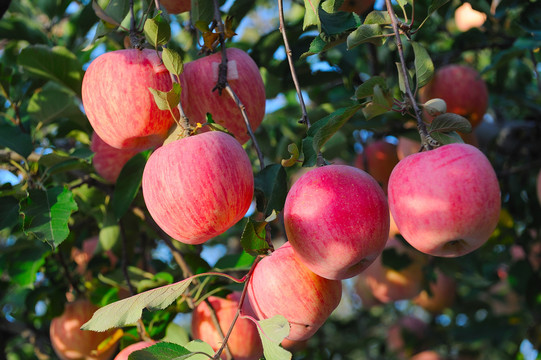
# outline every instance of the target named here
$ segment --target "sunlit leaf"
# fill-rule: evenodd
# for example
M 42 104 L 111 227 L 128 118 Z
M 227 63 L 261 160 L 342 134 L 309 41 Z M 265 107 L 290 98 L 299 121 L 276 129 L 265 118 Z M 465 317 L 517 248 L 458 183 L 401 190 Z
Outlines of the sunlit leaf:
M 266 360 L 288 360 L 292 358 L 292 354 L 280 347 L 280 343 L 289 335 L 290 330 L 290 326 L 286 318 L 281 315 L 277 315 L 271 318 L 259 321 L 258 329 L 263 347 L 264 355 Z

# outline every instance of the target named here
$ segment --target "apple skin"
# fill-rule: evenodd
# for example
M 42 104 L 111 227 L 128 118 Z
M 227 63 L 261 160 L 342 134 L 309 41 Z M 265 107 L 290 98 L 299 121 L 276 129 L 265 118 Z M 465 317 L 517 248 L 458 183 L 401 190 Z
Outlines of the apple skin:
M 283 315 L 290 324 L 290 333 L 287 339 L 297 341 L 305 340 L 311 337 L 323 324 L 340 302 L 342 293 L 342 285 L 340 281 L 322 278 L 308 269 L 297 257 L 289 242 L 287 242 L 271 254 L 262 259 L 256 266 L 250 279 L 248 287 L 248 297 L 251 305 L 260 320 L 270 318 L 276 315 Z
M 371 10 L 375 2 L 375 0 L 344 0 L 344 1 L 338 10 L 341 11 L 350 12 L 354 12 L 360 15 L 364 14 Z
M 434 256 L 453 257 L 464 255 L 480 247 L 488 240 L 498 223 L 501 206 L 499 183 L 494 170 L 485 155 L 473 146 L 465 144 L 449 144 L 430 151 L 410 155 L 402 160 L 394 169 L 389 182 L 389 204 L 392 215 L 401 234 L 413 247 L 420 251 Z
M 164 7 L 169 14 L 178 14 L 186 12 L 191 10 L 191 1 L 189 0 L 160 0 L 160 4 Z
M 363 271 L 381 252 L 388 238 L 390 223 L 388 206 L 384 192 L 375 180 L 365 172 L 352 166 L 340 165 L 330 165 L 316 168 L 303 175 L 291 188 L 286 198 L 284 209 L 284 224 L 287 236 L 298 257 L 311 271 L 327 279 L 338 280 L 352 277 Z
M 116 352 L 117 346 L 113 346 L 98 356 L 91 355 L 92 351 L 97 349 L 99 344 L 114 333 L 115 329 L 104 332 L 84 331 L 79 328 L 90 319 L 98 307 L 87 300 L 78 300 L 66 304 L 62 315 L 53 319 L 50 325 L 50 337 L 52 346 L 58 357 L 62 360 L 106 360 L 111 359 Z
M 412 358 L 411 356 L 410 360 L 444 360 L 444 358 L 437 353 L 437 352 L 429 350 L 428 350 L 417 353 Z
M 151 346 L 155 344 L 154 340 L 153 342 L 147 341 L 141 341 L 136 343 L 135 343 L 128 346 L 119 352 L 114 359 L 115 360 L 128 360 L 129 355 L 133 352 L 144 349 Z
M 377 141 L 367 144 L 363 153 L 357 155 L 355 162 L 355 166 L 360 169 L 368 172 L 382 187 L 385 193 L 387 192 L 388 180 L 393 169 L 399 161 L 397 153 L 397 146 L 384 140 L 377 140 Z
M 140 151 L 132 149 L 120 149 L 112 147 L 102 140 L 95 131 L 92 136 L 91 144 L 90 148 L 95 154 L 93 158 L 92 163 L 97 173 L 107 181 L 114 184 L 117 180 L 120 173 L 124 165 L 135 155 Z
M 257 360 L 261 358 L 263 354 L 263 350 L 256 324 L 252 320 L 239 317 L 228 340 L 228 345 L 234 358 L 240 360 Z M 209 344 L 216 351 L 221 346 L 222 340 L 212 321 L 211 314 L 208 306 L 205 302 L 201 302 L 195 309 L 192 317 L 191 328 L 194 339 L 199 339 Z M 241 292 L 235 292 L 228 295 L 226 299 L 213 296 L 210 296 L 208 299 L 216 313 L 220 326 L 224 334 L 226 334 L 235 316 L 241 296 Z M 246 297 L 243 304 L 242 315 L 256 317 Z M 221 359 L 226 359 L 226 355 L 223 351 Z
M 93 60 L 85 73 L 82 84 L 82 101 L 87 116 L 95 132 L 110 146 L 121 149 L 135 149 L 142 150 L 161 145 L 167 136 L 169 128 L 173 125 L 174 119 L 169 111 L 159 110 L 148 88 L 152 88 L 162 91 L 169 91 L 172 87 L 172 81 L 169 73 L 161 61 L 155 50 L 124 49 L 105 53 Z M 178 112 L 175 108 L 175 116 L 178 117 Z
M 393 249 L 401 255 L 405 254 L 413 261 L 410 265 L 401 270 L 397 270 L 384 266 L 381 255 L 361 274 L 365 279 L 366 283 L 370 289 L 373 297 L 382 303 L 386 303 L 394 301 L 414 298 L 421 292 L 424 275 L 423 274 L 423 266 L 428 262 L 425 255 L 405 246 L 395 238 L 390 238 L 385 249 Z
M 429 100 L 435 98 L 441 98 L 447 103 L 447 112 L 454 113 L 463 116 L 469 120 L 474 128 L 482 121 L 483 117 L 487 110 L 489 97 L 488 90 L 485 82 L 476 70 L 470 67 L 462 65 L 450 64 L 437 69 L 432 79 L 427 85 L 420 90 L 420 101 L 424 103 Z M 425 116 L 430 119 L 425 111 Z
M 454 279 L 444 274 L 440 271 L 436 271 L 436 282 L 432 282 L 429 284 L 432 295 L 429 295 L 426 290 L 422 290 L 421 293 L 412 301 L 417 305 L 423 308 L 430 313 L 437 314 L 441 313 L 443 310 L 452 306 L 455 300 L 456 292 L 456 283 Z
M 217 81 L 218 66 L 221 62 L 221 52 L 185 64 L 183 72 L 180 77 L 182 86 L 181 101 L 183 109 L 191 124 L 206 123 L 206 114 L 211 112 L 213 121 L 227 128 L 241 144 L 246 143 L 250 138 L 241 112 L 233 99 L 224 89 L 221 96 L 217 90 L 213 91 Z M 245 107 L 251 127 L 254 133 L 264 119 L 266 99 L 264 84 L 257 65 L 249 55 L 241 49 L 229 48 L 226 53 L 228 58 L 228 82 L 231 87 Z M 231 71 L 230 67 L 236 65 L 236 71 Z M 204 126 L 203 131 L 208 130 Z
M 482 26 L 486 20 L 487 16 L 483 13 L 473 9 L 469 2 L 465 2 L 460 6 L 456 9 L 454 17 L 457 28 L 462 32 L 467 31 L 472 28 L 478 28 Z
M 224 232 L 244 217 L 251 204 L 254 190 L 254 181 L 251 163 L 242 146 L 230 135 L 217 131 L 211 131 L 174 141 L 157 149 L 148 160 L 143 173 L 142 185 L 144 200 L 153 219 L 169 236 L 187 244 L 200 244 Z

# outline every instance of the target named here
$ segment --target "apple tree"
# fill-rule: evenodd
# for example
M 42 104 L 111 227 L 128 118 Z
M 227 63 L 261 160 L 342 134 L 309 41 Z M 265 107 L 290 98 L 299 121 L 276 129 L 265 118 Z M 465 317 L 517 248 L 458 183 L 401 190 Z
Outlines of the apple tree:
M 536 0 L 395 0 L 276 0 L 10 0 L 0 3 L 0 357 L 8 359 L 270 359 L 537 359 L 541 343 L 541 5 Z

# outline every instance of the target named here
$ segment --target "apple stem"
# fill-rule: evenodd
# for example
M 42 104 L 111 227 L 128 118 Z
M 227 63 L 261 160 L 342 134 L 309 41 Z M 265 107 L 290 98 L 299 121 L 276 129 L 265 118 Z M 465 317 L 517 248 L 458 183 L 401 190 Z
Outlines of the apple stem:
M 417 122 L 417 127 L 422 141 L 423 147 L 427 150 L 431 150 L 435 146 L 437 146 L 437 142 L 429 136 L 426 126 L 421 117 L 421 111 L 418 106 L 408 81 L 404 81 L 404 85 L 407 98 L 414 111 Z M 387 10 L 391 19 L 393 28 L 395 35 L 395 39 L 399 55 L 401 65 L 402 75 L 404 79 L 408 79 L 407 67 L 404 55 L 403 46 L 400 34 L 399 27 L 396 15 L 392 6 L 391 0 L 385 0 Z

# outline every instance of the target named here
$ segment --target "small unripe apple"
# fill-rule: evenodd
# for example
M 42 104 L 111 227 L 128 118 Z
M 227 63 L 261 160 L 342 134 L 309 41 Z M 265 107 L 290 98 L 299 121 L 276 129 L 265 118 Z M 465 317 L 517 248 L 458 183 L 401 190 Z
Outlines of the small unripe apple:
M 287 319 L 290 325 L 290 331 L 288 339 L 298 341 L 310 338 L 323 324 L 339 303 L 342 295 L 342 286 L 340 281 L 322 278 L 311 271 L 298 259 L 290 243 L 286 243 L 269 255 L 265 257 L 257 264 L 249 281 L 248 290 L 248 297 L 251 305 L 260 320 L 266 319 L 278 315 L 282 315 Z
M 151 346 L 155 344 L 154 340 L 153 342 L 147 341 L 141 341 L 136 343 L 135 343 L 128 346 L 119 352 L 114 359 L 115 360 L 128 360 L 129 355 L 134 352 L 140 350 L 144 349 Z
M 350 12 L 354 12 L 358 14 L 358 15 L 362 15 L 371 10 L 375 2 L 375 0 L 344 0 L 341 6 L 340 6 L 338 10 L 341 11 Z
M 222 233 L 242 219 L 251 205 L 254 188 L 254 181 L 251 163 L 242 146 L 230 135 L 217 131 L 212 131 L 174 141 L 157 149 L 148 160 L 143 173 L 142 186 L 144 199 L 151 216 L 166 233 L 175 239 L 188 244 L 200 244 Z
M 486 156 L 475 147 L 465 144 L 448 144 L 433 150 L 411 155 L 403 159 L 394 169 L 389 182 L 389 204 L 392 215 L 401 234 L 411 245 L 420 251 L 435 256 L 452 257 L 464 255 L 482 246 L 488 239 L 496 227 L 499 219 L 501 205 L 499 184 L 495 172 Z
M 164 7 L 169 14 L 179 14 L 185 12 L 190 11 L 191 7 L 191 0 L 160 0 L 160 4 Z
M 453 305 L 456 294 L 456 283 L 454 279 L 446 275 L 440 271 L 436 271 L 436 282 L 431 282 L 430 285 L 431 295 L 424 289 L 413 301 L 416 305 L 420 306 L 429 312 L 436 314 L 440 313 L 445 309 Z
M 183 109 L 191 124 L 206 123 L 206 113 L 212 114 L 213 121 L 223 126 L 236 137 L 242 145 L 250 139 L 241 111 L 233 99 L 224 88 L 220 96 L 218 90 L 213 90 L 218 80 L 218 70 L 222 60 L 221 52 L 185 64 L 181 79 L 182 90 L 181 99 Z M 226 53 L 228 60 L 228 74 L 227 81 L 245 107 L 252 130 L 255 131 L 261 123 L 265 114 L 266 98 L 264 84 L 257 65 L 249 55 L 242 50 L 234 48 L 228 48 Z M 208 130 L 204 126 L 203 131 Z
M 489 97 L 488 90 L 486 84 L 477 71 L 471 67 L 460 65 L 450 64 L 437 69 L 430 83 L 420 89 L 420 101 L 424 103 L 429 100 L 435 98 L 443 99 L 447 105 L 447 112 L 451 113 L 455 113 L 468 119 L 471 123 L 473 127 L 477 126 L 482 120 L 487 110 Z M 426 116 L 430 119 L 432 117 Z
M 459 30 L 463 32 L 467 31 L 472 28 L 477 28 L 482 26 L 486 20 L 487 16 L 483 13 L 473 9 L 469 2 L 465 2 L 460 6 L 456 9 L 454 17 L 456 26 Z
M 84 331 L 79 328 L 90 319 L 98 307 L 87 300 L 79 300 L 66 304 L 62 315 L 53 319 L 50 325 L 50 337 L 52 346 L 58 357 L 62 360 L 106 360 L 111 359 L 116 352 L 116 346 L 112 346 L 100 355 L 93 355 L 92 351 L 97 349 L 99 344 L 114 333 L 115 329 L 104 332 Z
M 172 81 L 169 73 L 155 50 L 124 49 L 105 53 L 93 60 L 85 73 L 82 84 L 82 101 L 87 116 L 94 130 L 104 142 L 115 148 L 124 149 L 128 148 L 142 150 L 161 145 L 174 121 L 172 114 L 168 111 L 160 110 L 157 106 L 149 88 L 168 92 L 172 87 Z M 175 113 L 178 118 L 178 112 L 175 108 Z
M 377 140 L 377 141 L 367 144 L 364 149 L 363 153 L 357 155 L 355 162 L 355 166 L 360 169 L 364 170 L 374 177 L 374 178 L 382 187 L 385 193 L 387 191 L 388 181 L 391 173 L 394 167 L 399 161 L 397 153 L 397 146 L 384 140 Z
M 330 165 L 316 168 L 303 175 L 291 188 L 286 198 L 284 209 L 284 224 L 288 239 L 300 260 L 312 271 L 324 278 L 338 280 L 353 277 L 365 269 L 381 252 L 387 240 L 389 232 L 389 212 L 386 197 L 378 183 L 367 173 L 354 167 L 343 165 Z
M 261 358 L 263 353 L 262 345 L 256 325 L 252 320 L 245 318 L 239 318 L 235 324 L 231 335 L 228 340 L 228 345 L 234 359 L 243 360 L 257 360 Z M 192 334 L 194 339 L 199 339 L 209 344 L 216 351 L 221 345 L 222 339 L 212 320 L 210 310 L 208 306 L 205 302 L 201 302 L 195 309 L 193 313 L 191 325 Z M 215 311 L 223 334 L 227 333 L 235 317 L 241 296 L 241 292 L 236 292 L 228 295 L 226 299 L 213 296 L 209 296 L 208 300 Z M 255 315 L 251 307 L 246 297 L 241 314 L 254 317 Z M 222 352 L 222 359 L 226 358 L 225 352 Z
M 106 143 L 94 132 L 92 136 L 91 144 L 90 148 L 95 154 L 92 160 L 92 163 L 97 173 L 106 180 L 111 183 L 115 183 L 124 165 L 135 155 L 140 151 L 132 149 L 120 149 L 112 147 Z

